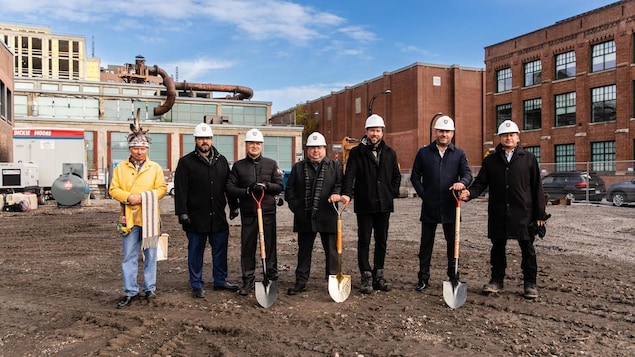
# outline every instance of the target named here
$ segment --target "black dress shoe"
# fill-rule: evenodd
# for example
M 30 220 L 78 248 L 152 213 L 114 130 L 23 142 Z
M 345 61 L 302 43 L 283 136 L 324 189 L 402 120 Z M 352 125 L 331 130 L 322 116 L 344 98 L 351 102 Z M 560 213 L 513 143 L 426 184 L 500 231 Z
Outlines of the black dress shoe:
M 145 299 L 148 301 L 156 299 L 157 297 L 156 293 L 153 291 L 146 291 L 145 295 Z
M 218 290 L 222 290 L 237 291 L 238 289 L 238 285 L 226 281 L 223 285 L 215 285 L 213 286 L 213 290 L 218 291 Z
M 135 300 L 139 298 L 139 294 L 135 294 L 137 295 L 129 296 L 124 296 L 117 304 L 117 308 L 122 308 L 127 306 L 130 304 Z
M 295 295 L 301 292 L 306 291 L 306 287 L 305 284 L 302 284 L 296 283 L 294 286 L 289 288 L 287 292 L 288 295 Z
M 424 290 L 429 287 L 429 285 L 427 281 L 421 280 L 421 282 L 420 280 L 416 286 L 415 285 L 415 290 L 420 292 Z
M 205 296 L 205 290 L 202 288 L 196 288 L 198 289 L 193 289 L 192 293 L 195 298 L 204 298 Z

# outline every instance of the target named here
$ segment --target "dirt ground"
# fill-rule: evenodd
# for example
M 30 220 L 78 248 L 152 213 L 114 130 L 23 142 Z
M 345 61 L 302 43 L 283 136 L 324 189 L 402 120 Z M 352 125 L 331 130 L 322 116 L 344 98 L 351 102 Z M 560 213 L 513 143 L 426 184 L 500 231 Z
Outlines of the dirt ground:
M 445 243 L 438 231 L 433 260 L 431 287 L 422 294 L 414 290 L 418 268 L 419 198 L 398 198 L 391 222 L 386 269 L 387 280 L 394 285 L 393 291 L 360 295 L 356 258 L 356 228 L 353 210 L 344 212 L 344 274 L 352 275 L 353 291 L 345 303 L 332 302 L 323 279 L 324 260 L 318 240 L 314 249 L 313 272 L 307 291 L 295 296 L 286 295 L 287 288 L 293 284 L 296 261 L 296 240 L 292 230 L 291 215 L 286 205 L 278 211 L 280 293 L 270 309 L 259 307 L 253 293 L 245 297 L 227 291 L 212 291 L 210 256 L 206 255 L 205 274 L 208 293 L 205 299 L 193 299 L 188 282 L 186 239 L 173 213 L 172 197 L 163 198 L 163 231 L 170 234 L 169 260 L 159 262 L 157 300 L 149 304 L 141 300 L 122 310 L 114 307 L 122 292 L 120 266 L 121 244 L 115 229 L 117 203 L 102 198 L 80 208 L 60 208 L 50 204 L 25 213 L 0 212 L 0 356 L 421 356 L 425 355 L 472 356 L 635 356 L 635 277 L 632 273 L 635 261 L 635 207 L 613 207 L 608 204 L 549 206 L 548 237 L 537 242 L 539 298 L 533 301 L 523 299 L 519 250 L 514 241 L 508 247 L 508 276 L 504 291 L 497 296 L 481 296 L 480 289 L 489 279 L 489 244 L 486 235 L 486 201 L 476 200 L 462 205 L 460 273 L 469 290 L 465 305 L 453 311 L 444 304 L 442 289 Z M 231 223 L 229 281 L 239 281 L 239 218 Z

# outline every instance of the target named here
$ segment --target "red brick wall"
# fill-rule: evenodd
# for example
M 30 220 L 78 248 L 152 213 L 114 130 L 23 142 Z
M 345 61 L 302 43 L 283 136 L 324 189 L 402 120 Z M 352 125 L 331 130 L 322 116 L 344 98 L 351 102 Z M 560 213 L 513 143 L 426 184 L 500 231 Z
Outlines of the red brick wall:
M 633 81 L 635 77 L 633 58 L 633 33 L 635 29 L 635 1 L 622 1 L 562 21 L 550 26 L 485 48 L 486 78 L 486 114 L 484 120 L 487 136 L 496 146 L 496 106 L 512 102 L 512 118 L 522 129 L 523 109 L 523 100 L 542 97 L 542 129 L 521 132 L 521 140 L 524 146 L 541 146 L 542 163 L 555 161 L 554 145 L 576 143 L 576 162 L 591 161 L 591 142 L 616 140 L 616 160 L 633 160 L 633 154 L 633 92 Z M 617 118 L 615 122 L 591 123 L 591 88 L 616 84 L 617 96 Z M 616 44 L 617 68 L 594 73 L 590 73 L 591 47 L 595 44 L 613 39 Z M 554 95 L 576 91 L 576 125 L 567 127 L 554 127 L 555 104 Z M 567 79 L 555 80 L 555 55 L 572 50 L 576 53 L 576 77 Z M 523 63 L 540 58 L 542 65 L 542 84 L 531 87 L 523 87 Z M 512 69 L 512 91 L 496 94 L 496 71 L 507 67 Z M 485 148 L 491 145 L 484 143 Z
M 307 112 L 312 113 L 319 112 L 320 131 L 324 134 L 328 144 L 340 144 L 342 139 L 346 136 L 361 138 L 365 132 L 364 126 L 369 102 L 374 95 L 390 88 L 392 93 L 378 95 L 373 104 L 373 112 L 382 116 L 386 124 L 385 141 L 397 151 L 402 170 L 406 171 L 410 169 L 416 153 L 419 148 L 430 143 L 430 121 L 437 112 L 442 112 L 456 119 L 456 132 L 455 143 L 465 149 L 471 164 L 480 165 L 482 158 L 482 127 L 484 80 L 482 69 L 422 64 L 417 63 L 390 73 L 386 72 L 382 76 L 307 103 Z M 440 85 L 433 85 L 433 77 L 440 77 Z M 331 120 L 328 120 L 327 111 L 330 106 L 333 114 Z M 358 113 L 356 109 L 356 101 L 358 97 L 360 105 Z
M 11 114 L 11 118 L 0 119 L 0 162 L 11 162 L 13 159 L 13 149 L 12 124 L 14 121 L 13 107 L 14 69 L 13 54 L 2 44 L 0 44 L 0 80 L 10 92 Z M 2 109 L 6 111 L 6 107 Z

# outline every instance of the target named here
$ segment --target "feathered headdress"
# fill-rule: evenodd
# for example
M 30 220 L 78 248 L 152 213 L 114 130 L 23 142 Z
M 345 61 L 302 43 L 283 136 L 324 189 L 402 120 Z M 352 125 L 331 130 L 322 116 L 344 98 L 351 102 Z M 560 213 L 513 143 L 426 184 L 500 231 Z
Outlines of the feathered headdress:
M 138 108 L 134 120 L 130 125 L 131 134 L 128 135 L 127 139 L 128 143 L 128 147 L 142 146 L 143 147 L 149 147 L 152 141 L 150 137 L 146 134 L 148 130 L 143 130 L 140 124 L 140 108 Z

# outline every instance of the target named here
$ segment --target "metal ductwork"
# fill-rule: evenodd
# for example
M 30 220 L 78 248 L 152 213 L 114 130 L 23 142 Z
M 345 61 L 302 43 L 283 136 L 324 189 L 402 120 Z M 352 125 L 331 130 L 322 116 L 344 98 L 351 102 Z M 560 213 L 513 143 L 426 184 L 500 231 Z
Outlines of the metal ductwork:
M 154 108 L 154 116 L 160 116 L 164 114 L 170 110 L 174 104 L 177 94 L 174 82 L 170 76 L 162 69 L 155 65 L 148 68 L 148 73 L 151 75 L 157 75 L 161 76 L 163 80 L 163 84 L 166 88 L 167 92 L 167 96 L 165 101 L 159 106 Z
M 126 82 L 131 83 L 147 83 L 148 76 L 160 76 L 163 80 L 162 84 L 166 87 L 167 95 L 166 100 L 159 106 L 154 108 L 154 116 L 161 116 L 170 110 L 174 105 L 177 95 L 177 90 L 186 91 L 217 92 L 221 92 L 234 93 L 230 95 L 217 99 L 240 100 L 245 100 L 253 98 L 253 90 L 247 87 L 235 85 L 205 84 L 181 82 L 177 83 L 169 76 L 165 70 L 155 65 L 149 67 L 145 65 L 145 59 L 142 55 L 135 56 L 135 64 L 125 64 L 126 71 L 119 76 Z
M 218 92 L 223 92 L 234 93 L 234 96 L 228 95 L 222 99 L 238 100 L 242 100 L 251 99 L 253 96 L 253 90 L 247 87 L 235 85 L 205 84 L 195 83 L 187 83 L 186 81 L 175 83 L 175 88 L 178 90 L 185 90 L 183 91 L 191 90 L 195 91 Z

